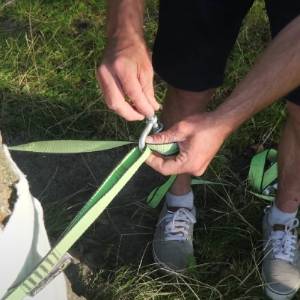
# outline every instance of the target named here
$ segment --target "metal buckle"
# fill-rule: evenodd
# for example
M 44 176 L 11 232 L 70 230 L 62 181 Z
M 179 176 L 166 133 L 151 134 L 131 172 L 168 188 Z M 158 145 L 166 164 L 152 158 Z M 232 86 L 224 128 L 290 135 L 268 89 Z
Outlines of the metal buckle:
M 274 195 L 275 195 L 276 192 L 278 188 L 278 183 L 273 183 L 275 184 L 272 184 L 266 187 L 262 192 L 262 194 L 267 196 Z
M 163 126 L 160 122 L 159 124 L 156 115 L 155 115 L 151 117 L 147 117 L 146 115 L 146 126 L 141 135 L 139 139 L 139 148 L 141 152 L 145 149 L 146 142 L 145 141 L 152 129 L 154 133 L 158 133 L 162 131 L 163 130 Z
M 63 256 L 57 263 L 53 268 L 37 286 L 33 289 L 31 291 L 29 294 L 32 298 L 33 297 L 39 292 L 47 285 L 65 269 L 72 263 L 74 263 L 74 259 L 70 254 L 66 253 Z

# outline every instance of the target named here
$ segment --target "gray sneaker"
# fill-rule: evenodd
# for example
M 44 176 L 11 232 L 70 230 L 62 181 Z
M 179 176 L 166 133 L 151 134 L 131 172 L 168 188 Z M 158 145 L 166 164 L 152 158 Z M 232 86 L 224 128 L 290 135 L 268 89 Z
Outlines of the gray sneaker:
M 294 219 L 284 225 L 284 230 L 275 230 L 267 223 L 268 213 L 268 208 L 263 219 L 264 260 L 262 266 L 262 278 L 265 291 L 269 298 L 275 300 L 292 299 L 299 288 L 300 282 L 300 255 L 298 245 L 298 237 L 297 228 L 299 224 L 298 219 Z
M 159 218 L 153 241 L 153 254 L 154 260 L 163 271 L 181 273 L 185 271 L 187 267 L 191 266 L 192 262 L 194 262 L 193 235 L 193 228 L 196 221 L 195 217 L 196 213 L 195 207 L 190 211 L 186 208 L 180 208 L 174 212 L 168 210 L 166 204 L 165 204 Z

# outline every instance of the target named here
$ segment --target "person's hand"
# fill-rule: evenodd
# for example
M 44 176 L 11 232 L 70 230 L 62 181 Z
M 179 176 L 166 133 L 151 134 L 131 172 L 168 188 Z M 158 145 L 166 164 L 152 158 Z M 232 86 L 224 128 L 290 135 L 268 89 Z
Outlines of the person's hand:
M 146 116 L 153 116 L 155 111 L 159 109 L 159 105 L 154 98 L 153 79 L 153 70 L 149 53 L 143 40 L 133 40 L 129 37 L 123 40 L 117 39 L 111 39 L 108 43 L 100 66 L 96 74 L 96 76 L 103 93 L 105 101 L 108 107 L 127 120 L 131 121 L 136 120 L 142 120 Z M 126 96 L 129 98 L 130 102 L 126 101 Z
M 150 155 L 146 161 L 147 164 L 164 175 L 187 173 L 198 176 L 202 175 L 210 162 L 229 134 L 226 126 L 214 118 L 212 113 L 204 113 L 189 117 L 178 123 L 166 131 L 147 137 L 146 143 L 161 144 L 166 143 L 177 142 L 181 151 L 175 156 L 163 156 L 155 152 Z

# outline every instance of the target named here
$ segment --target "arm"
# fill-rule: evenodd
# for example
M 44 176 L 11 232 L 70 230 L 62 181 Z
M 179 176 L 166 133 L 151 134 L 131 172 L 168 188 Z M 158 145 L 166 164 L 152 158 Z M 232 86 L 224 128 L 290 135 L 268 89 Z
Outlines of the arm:
M 188 173 L 196 175 L 201 175 L 227 137 L 233 132 L 246 120 L 261 110 L 300 85 L 300 16 L 294 20 L 285 28 L 278 35 L 271 43 L 253 68 L 238 85 L 227 100 L 223 103 L 213 112 L 190 116 L 163 133 L 149 137 L 145 142 L 152 143 L 159 143 L 178 142 L 180 149 L 180 153 L 176 156 L 166 158 L 154 153 L 148 158 L 147 163 L 152 167 L 163 174 L 167 175 L 171 174 Z
M 134 0 L 107 0 L 107 30 L 108 38 L 126 39 L 135 38 L 142 39 L 143 35 L 143 19 L 145 8 L 146 0 L 140 0 L 138 1 Z
M 300 85 L 300 17 L 297 17 L 280 32 L 265 51 L 253 68 L 238 85 L 227 100 L 218 107 L 215 112 L 217 118 L 221 118 L 224 122 L 228 124 L 228 128 L 231 132 L 238 128 L 243 122 L 261 110 L 285 95 Z
M 153 81 L 153 71 L 151 61 L 143 35 L 143 18 L 146 0 L 107 0 L 107 27 L 108 41 L 101 64 L 96 74 L 97 79 L 101 88 L 107 106 L 123 117 L 128 120 L 142 120 L 145 115 L 152 116 L 155 110 L 159 109 L 159 105 L 154 98 Z M 125 100 L 126 95 L 131 101 L 130 103 Z

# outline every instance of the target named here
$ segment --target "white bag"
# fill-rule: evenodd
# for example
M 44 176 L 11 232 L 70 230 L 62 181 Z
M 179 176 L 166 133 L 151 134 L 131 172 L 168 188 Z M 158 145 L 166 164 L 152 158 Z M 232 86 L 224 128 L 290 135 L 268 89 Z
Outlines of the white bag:
M 12 168 L 19 178 L 19 182 L 16 184 L 17 200 L 9 220 L 4 229 L 0 229 L 0 300 L 10 287 L 26 277 L 50 250 L 50 245 L 44 225 L 43 215 L 43 211 L 39 201 L 30 194 L 28 183 L 24 175 L 13 161 L 8 151 L 6 146 L 3 146 L 7 158 L 10 163 Z M 67 300 L 67 293 L 66 284 L 63 273 L 61 273 L 41 291 L 33 297 L 26 296 L 24 299 L 45 300 Z

